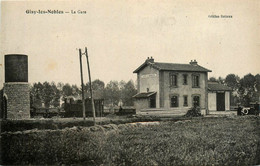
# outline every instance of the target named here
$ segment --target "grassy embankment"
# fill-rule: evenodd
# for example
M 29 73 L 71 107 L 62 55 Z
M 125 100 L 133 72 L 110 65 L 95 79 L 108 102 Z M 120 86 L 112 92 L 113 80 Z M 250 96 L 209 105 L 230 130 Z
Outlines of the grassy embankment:
M 260 117 L 249 117 L 217 118 L 196 118 L 183 122 L 177 122 L 171 121 L 149 126 L 124 124 L 118 125 L 110 125 L 90 127 L 75 127 L 70 129 L 54 130 L 40 130 L 12 132 L 1 134 L 2 160 L 2 164 L 56 164 L 109 165 L 208 165 L 249 165 L 260 164 L 259 157 L 260 153 L 259 149 L 260 137 Z

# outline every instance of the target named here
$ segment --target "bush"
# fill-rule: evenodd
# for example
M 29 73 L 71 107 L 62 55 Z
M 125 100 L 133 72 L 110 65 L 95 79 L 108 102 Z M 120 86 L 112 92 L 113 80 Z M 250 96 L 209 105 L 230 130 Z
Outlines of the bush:
M 192 107 L 192 108 L 188 110 L 186 114 L 183 116 L 188 117 L 197 117 L 202 116 L 201 113 L 200 108 L 198 107 Z
M 20 131 L 36 129 L 41 130 L 45 129 L 49 129 L 53 130 L 67 128 L 65 127 L 81 126 L 90 127 L 88 126 L 93 126 L 94 124 L 92 120 L 87 120 L 83 121 L 83 120 L 68 121 L 64 122 L 65 121 L 46 120 L 3 120 L 5 121 L 1 121 L 1 132 L 7 132 L 11 131 L 12 132 L 16 131 Z
M 41 120 L 39 119 L 37 120 L 4 120 L 0 121 L 1 125 L 1 132 L 9 132 L 20 131 L 36 129 L 40 130 L 49 129 L 54 130 L 59 129 L 63 129 L 67 127 L 79 126 L 84 127 L 89 127 L 94 125 L 93 120 L 91 119 L 87 119 L 84 121 L 81 119 L 65 119 L 67 120 L 59 119 L 60 120 L 45 119 Z M 116 116 L 112 117 L 111 116 L 107 119 L 100 121 L 99 121 L 95 123 L 99 125 L 114 124 L 121 124 L 137 122 L 156 121 L 163 121 L 163 118 L 158 117 L 154 116 L 143 116 L 127 115 L 129 116 L 120 117 Z M 171 118 L 171 120 L 175 121 L 184 119 L 182 118 L 184 117 L 180 117 L 176 118 Z

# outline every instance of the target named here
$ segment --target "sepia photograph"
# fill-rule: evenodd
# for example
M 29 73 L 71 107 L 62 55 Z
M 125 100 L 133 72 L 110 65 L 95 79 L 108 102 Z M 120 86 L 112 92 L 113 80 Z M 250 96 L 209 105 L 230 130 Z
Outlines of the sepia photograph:
M 260 26 L 260 0 L 149 0 L 85 0 L 0 0 L 0 165 L 73 165 L 106 166 L 128 165 L 139 166 L 160 166 L 181 165 L 185 166 L 216 165 L 260 165 Z

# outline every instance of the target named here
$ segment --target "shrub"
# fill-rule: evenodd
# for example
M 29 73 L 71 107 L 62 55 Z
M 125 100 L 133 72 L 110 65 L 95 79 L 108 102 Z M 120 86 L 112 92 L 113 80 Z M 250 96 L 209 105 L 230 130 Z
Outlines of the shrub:
M 192 108 L 188 110 L 186 114 L 183 116 L 188 117 L 197 117 L 202 116 L 201 113 L 200 108 L 198 107 L 192 107 Z

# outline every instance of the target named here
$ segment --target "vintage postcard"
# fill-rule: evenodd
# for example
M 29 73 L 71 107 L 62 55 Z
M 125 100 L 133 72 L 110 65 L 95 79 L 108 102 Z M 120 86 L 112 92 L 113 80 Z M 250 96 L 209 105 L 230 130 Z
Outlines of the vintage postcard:
M 253 165 L 260 164 L 260 119 L 259 115 L 260 91 L 260 1 L 256 0 L 149 0 L 98 0 L 92 1 L 52 0 L 1 0 L 1 9 L 0 78 L 1 134 L 0 165 L 61 165 L 65 164 L 88 165 Z

